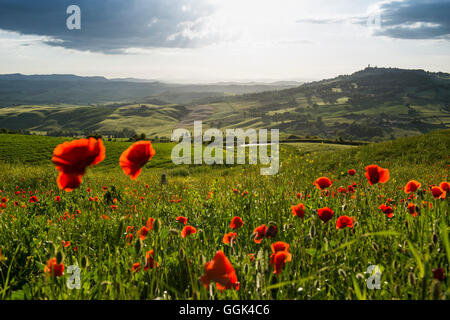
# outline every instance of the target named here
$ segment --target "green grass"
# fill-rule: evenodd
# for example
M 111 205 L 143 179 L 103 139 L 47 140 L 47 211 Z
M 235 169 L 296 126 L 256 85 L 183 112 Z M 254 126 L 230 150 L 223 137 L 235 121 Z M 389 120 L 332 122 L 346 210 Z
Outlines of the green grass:
M 104 163 L 89 169 L 80 188 L 70 193 L 59 191 L 56 185 L 56 171 L 48 164 L 52 148 L 63 139 L 16 135 L 0 136 L 0 190 L 0 196 L 10 199 L 0 215 L 0 299 L 335 299 L 429 299 L 434 268 L 443 267 L 447 276 L 450 259 L 448 200 L 434 200 L 428 191 L 420 194 L 413 200 L 420 208 L 420 216 L 414 217 L 408 213 L 403 202 L 408 197 L 401 188 L 411 179 L 420 181 L 425 192 L 428 185 L 448 180 L 450 130 L 385 143 L 327 151 L 302 145 L 281 145 L 280 173 L 273 176 L 260 176 L 258 166 L 247 165 L 236 167 L 217 166 L 163 167 L 150 165 L 159 162 L 164 165 L 170 157 L 170 144 L 154 144 L 157 154 L 135 182 L 122 174 L 117 162 L 118 156 L 129 144 L 124 142 L 106 143 L 107 157 Z M 198 279 L 204 272 L 204 265 L 219 249 L 223 250 L 235 268 L 241 290 L 216 291 L 215 284 L 205 290 Z M 81 269 L 81 290 L 69 290 L 66 285 L 68 274 L 58 278 L 46 277 L 43 270 L 48 259 L 62 254 L 64 266 L 79 265 Z M 274 275 L 269 260 L 273 241 L 289 242 L 292 259 L 279 275 Z M 162 223 L 142 242 L 135 240 L 128 246 L 124 233 L 127 226 L 142 227 L 150 216 Z M 391 178 L 386 184 L 370 186 L 364 176 L 364 167 L 373 163 L 389 169 Z M 265 239 L 258 245 L 251 240 L 252 230 L 263 223 L 275 223 L 279 231 L 275 239 Z M 229 231 L 230 220 L 237 215 L 243 218 L 244 223 L 233 246 L 222 244 L 222 236 Z M 381 290 L 368 290 L 365 284 L 367 267 L 375 264 L 382 269 Z M 144 262 L 145 252 L 153 248 L 159 267 L 145 271 L 131 272 L 133 263 Z M 330 196 L 324 196 L 311 183 L 320 176 L 327 176 L 333 181 Z M 197 233 L 185 238 L 180 237 L 181 226 L 174 219 L 180 215 L 187 216 L 188 224 L 197 228 Z M 354 229 L 336 230 L 336 219 L 343 215 L 354 217 Z M 395 217 L 388 219 L 377 207 L 388 198 L 393 199 Z M 316 208 L 331 207 L 335 213 L 332 219 L 325 223 L 318 219 Z M 302 201 L 307 208 L 304 221 L 293 216 L 290 207 Z M 355 194 L 334 194 L 337 188 L 354 183 L 358 185 Z M 449 299 L 448 278 L 440 283 L 444 299 Z M 30 190 L 40 199 L 39 203 L 28 203 Z M 159 184 L 163 172 L 168 173 L 168 185 Z M 65 211 L 72 216 L 77 210 L 82 212 L 72 219 L 63 219 Z M 117 198 L 117 210 L 111 210 L 111 198 Z M 233 193 L 232 188 L 249 192 L 247 196 Z M 345 172 L 353 167 L 358 173 L 352 177 Z M 62 240 L 72 242 L 69 247 L 62 247 Z M 28 193 L 15 195 L 14 191 L 22 189 Z M 88 196 L 100 198 L 98 202 L 89 201 Z M 304 194 L 306 199 L 297 199 L 297 192 Z M 62 198 L 59 204 L 53 200 L 58 194 Z M 248 258 L 249 253 L 255 254 L 255 262 Z M 432 206 L 422 205 L 423 201 L 431 202 Z M 183 199 L 178 204 L 170 199 Z M 29 157 L 36 161 L 24 162 Z M 110 219 L 100 219 L 104 214 Z

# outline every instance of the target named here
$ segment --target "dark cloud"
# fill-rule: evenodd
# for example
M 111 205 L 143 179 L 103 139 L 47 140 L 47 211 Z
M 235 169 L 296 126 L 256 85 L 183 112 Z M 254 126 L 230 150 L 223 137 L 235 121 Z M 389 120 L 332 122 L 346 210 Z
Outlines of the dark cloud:
M 201 0 L 56 0 L 0 0 L 0 29 L 17 32 L 22 34 L 46 36 L 50 37 L 48 44 L 73 49 L 112 53 L 122 52 L 126 48 L 134 47 L 141 48 L 168 47 L 194 47 L 202 44 L 210 39 L 192 36 L 195 31 L 202 28 L 202 21 L 213 12 L 213 8 L 207 5 Z M 81 9 L 81 30 L 67 30 L 66 21 L 69 16 L 66 12 L 69 5 L 78 5 Z
M 402 1 L 386 1 L 378 3 L 378 10 L 375 10 L 369 15 L 358 16 L 345 18 L 322 18 L 300 19 L 295 22 L 299 23 L 322 24 L 340 24 L 348 22 L 352 24 L 365 25 L 372 27 L 374 31 L 374 35 L 394 38 L 407 39 L 450 39 L 450 0 L 406 0 Z
M 450 38 L 450 0 L 432 0 L 427 1 L 425 0 L 417 1 L 411 0 L 401 1 L 397 1 L 382 3 L 380 6 L 381 28 L 375 31 L 375 35 L 380 35 L 394 38 L 409 39 L 427 39 Z

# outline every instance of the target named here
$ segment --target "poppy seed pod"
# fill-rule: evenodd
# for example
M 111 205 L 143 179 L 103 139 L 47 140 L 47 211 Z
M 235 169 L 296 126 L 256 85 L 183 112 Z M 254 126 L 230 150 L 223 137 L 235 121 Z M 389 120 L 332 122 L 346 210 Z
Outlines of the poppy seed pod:
M 439 300 L 441 299 L 442 291 L 441 284 L 439 280 L 435 279 L 434 279 L 431 284 L 431 296 L 433 300 Z

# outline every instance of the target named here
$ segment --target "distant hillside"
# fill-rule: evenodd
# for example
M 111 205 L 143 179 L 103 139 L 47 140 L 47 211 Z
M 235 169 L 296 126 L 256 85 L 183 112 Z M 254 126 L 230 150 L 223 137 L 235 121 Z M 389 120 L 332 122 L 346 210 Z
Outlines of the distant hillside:
M 118 132 L 126 136 L 133 132 L 144 133 L 151 137 L 169 136 L 174 128 L 190 128 L 195 120 L 202 120 L 205 128 L 279 128 L 283 139 L 289 138 L 296 139 L 314 136 L 329 139 L 379 141 L 424 133 L 434 130 L 450 128 L 450 74 L 390 68 L 367 68 L 351 74 L 309 83 L 285 89 L 270 85 L 225 83 L 206 85 L 184 85 L 119 81 L 91 78 L 87 79 L 68 75 L 57 75 L 68 80 L 2 80 L 0 75 L 0 100 L 14 102 L 0 109 L 0 128 L 28 130 L 43 133 L 61 134 L 65 132 L 86 134 L 92 132 L 114 135 Z M 76 101 L 64 105 L 60 101 Z M 24 77 L 19 75 L 9 75 L 9 77 Z
M 284 89 L 293 87 L 298 84 L 287 83 L 261 84 L 241 84 L 237 83 L 223 84 L 190 85 L 186 84 L 171 84 L 148 80 L 142 80 L 130 78 L 109 80 L 103 77 L 82 77 L 74 75 L 35 75 L 7 74 L 0 76 L 0 107 L 24 104 L 76 104 L 80 105 L 119 102 L 145 102 L 149 99 L 158 99 L 167 103 L 187 103 L 208 97 L 222 97 L 228 95 L 260 92 L 270 90 Z
M 206 100 L 191 110 L 193 115 L 197 109 L 202 111 L 207 105 L 211 114 L 202 120 L 213 127 L 276 128 L 287 134 L 320 136 L 326 138 L 336 138 L 374 140 L 386 140 L 404 136 L 423 133 L 436 129 L 450 128 L 450 73 L 433 73 L 420 70 L 408 70 L 392 68 L 367 68 L 354 74 L 308 83 L 291 89 Z

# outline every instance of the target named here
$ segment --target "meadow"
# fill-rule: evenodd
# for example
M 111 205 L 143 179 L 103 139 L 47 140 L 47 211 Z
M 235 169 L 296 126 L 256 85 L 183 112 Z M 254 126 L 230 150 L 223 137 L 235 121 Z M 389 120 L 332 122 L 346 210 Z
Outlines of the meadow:
M 105 141 L 106 153 L 105 160 L 87 171 L 79 188 L 71 192 L 59 191 L 56 181 L 57 174 L 51 161 L 53 149 L 60 143 L 72 139 L 18 135 L 0 135 L 0 199 L 6 199 L 0 211 L 0 299 L 390 299 L 449 299 L 448 277 L 450 257 L 448 198 L 434 199 L 429 187 L 449 180 L 450 129 L 407 138 L 357 147 L 315 144 L 283 144 L 280 148 L 280 172 L 273 176 L 260 176 L 258 165 L 222 166 L 174 166 L 169 155 L 174 144 L 154 143 L 156 154 L 144 168 L 136 181 L 123 174 L 118 162 L 119 156 L 132 143 Z M 200 280 L 205 271 L 205 264 L 212 260 L 218 250 L 223 250 L 235 270 L 240 289 L 218 290 L 214 282 L 206 289 Z M 280 273 L 274 274 L 271 245 L 279 240 L 289 244 L 290 261 L 286 261 Z M 364 168 L 372 163 L 389 170 L 390 178 L 386 183 L 369 185 Z M 371 275 L 366 273 L 370 265 L 377 265 L 381 272 L 380 289 L 369 289 L 365 282 Z M 80 267 L 81 289 L 70 289 L 66 284 L 71 276 L 67 271 L 72 264 Z M 255 229 L 263 224 L 276 227 L 277 232 L 257 243 L 253 234 Z M 46 271 L 46 265 L 52 257 L 65 266 L 63 274 L 57 277 Z M 175 219 L 180 216 L 187 217 L 187 225 L 197 228 L 195 233 L 181 237 L 184 226 Z M 317 209 L 330 207 L 335 212 L 329 221 L 323 222 L 319 217 Z M 412 178 L 422 184 L 418 191 L 406 195 L 404 187 Z M 322 191 L 313 184 L 318 177 L 328 177 L 333 184 Z M 337 229 L 337 219 L 343 215 L 353 218 L 353 226 Z M 292 205 L 305 204 L 305 218 L 293 215 Z M 235 231 L 229 226 L 235 215 L 242 218 L 244 225 Z M 378 208 L 382 203 L 393 207 L 393 216 L 389 217 Z M 156 219 L 145 238 L 139 231 L 148 224 L 150 218 Z M 224 243 L 224 235 L 230 232 L 238 234 L 231 243 Z M 416 205 L 417 215 L 409 212 L 407 206 L 412 203 Z M 167 184 L 161 183 L 163 173 L 167 178 Z M 347 172 L 352 168 L 357 173 L 352 176 Z M 37 201 L 29 202 L 34 195 Z

